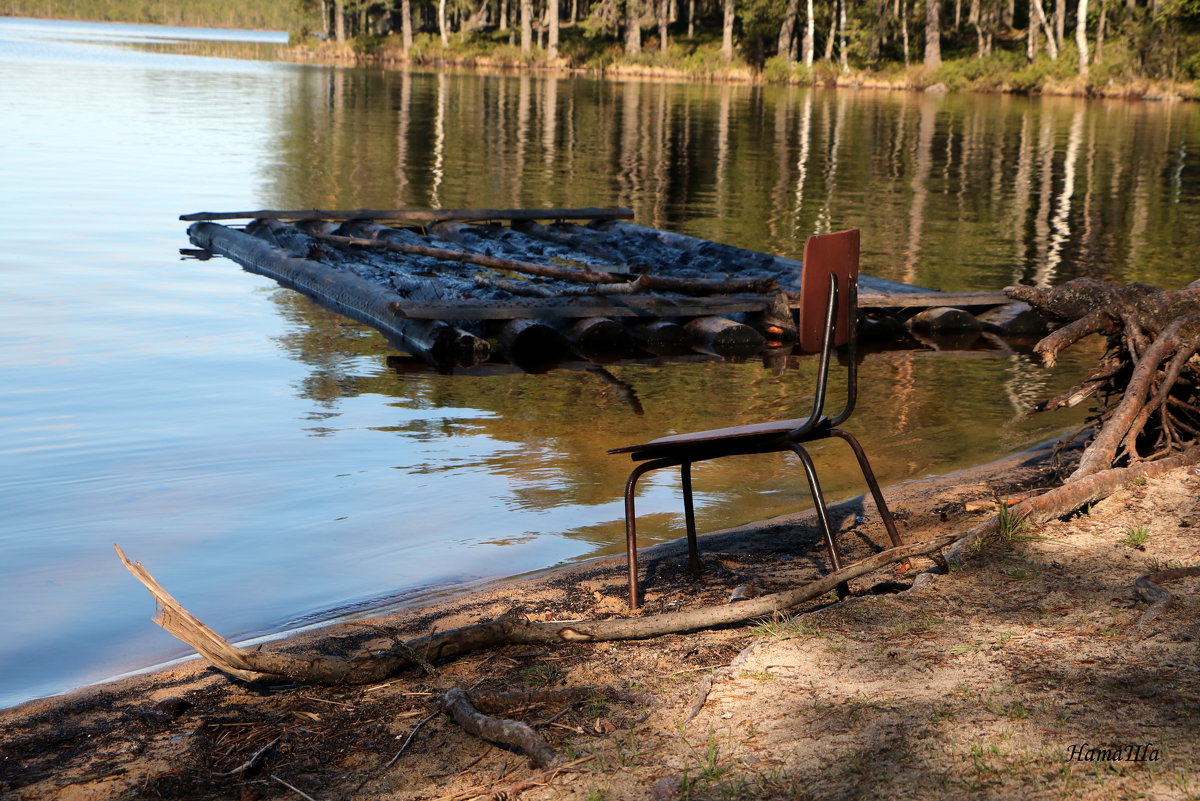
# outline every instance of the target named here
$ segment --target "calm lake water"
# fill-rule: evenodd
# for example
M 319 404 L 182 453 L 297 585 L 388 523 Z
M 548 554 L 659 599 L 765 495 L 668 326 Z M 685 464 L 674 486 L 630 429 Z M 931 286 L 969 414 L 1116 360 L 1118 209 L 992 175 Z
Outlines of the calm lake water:
M 0 19 L 0 466 L 0 707 L 182 656 L 186 650 L 150 622 L 154 602 L 119 564 L 110 546 L 120 543 L 200 618 L 234 640 L 274 633 L 473 581 L 514 575 L 622 548 L 621 492 L 628 463 L 603 451 L 677 430 L 799 415 L 805 408 L 811 362 L 776 371 L 758 363 L 620 364 L 609 370 L 636 389 L 645 413 L 639 417 L 599 375 L 573 370 L 480 377 L 434 375 L 396 357 L 381 337 L 223 259 L 184 262 L 177 249 L 188 246 L 181 212 L 258 208 L 455 207 L 626 205 L 646 224 L 794 257 L 810 232 L 863 227 L 865 271 L 950 291 L 1089 276 L 1178 287 L 1195 278 L 1200 231 L 1200 128 L 1195 105 L 600 82 L 586 79 L 334 69 L 269 61 L 284 35 Z M 885 482 L 938 473 L 1012 452 L 1070 427 L 1078 417 L 1020 418 L 1029 402 L 1072 383 L 1096 354 L 1094 345 L 1047 372 L 1019 353 L 997 349 L 957 355 L 920 351 L 871 355 L 863 365 L 864 401 L 854 423 Z M 706 531 L 807 506 L 801 476 L 781 458 L 710 463 L 696 470 L 700 525 Z M 663 474 L 643 483 L 646 540 L 675 538 L 682 528 L 676 478 Z M 862 491 L 839 477 L 849 457 L 835 446 L 820 452 L 832 496 Z

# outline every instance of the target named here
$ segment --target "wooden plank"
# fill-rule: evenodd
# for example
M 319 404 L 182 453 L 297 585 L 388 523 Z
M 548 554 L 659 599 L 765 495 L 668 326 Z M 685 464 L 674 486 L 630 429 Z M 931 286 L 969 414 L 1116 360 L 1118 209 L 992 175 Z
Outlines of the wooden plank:
M 764 311 L 772 301 L 770 296 L 675 298 L 624 295 L 619 298 L 600 295 L 594 298 L 527 298 L 503 300 L 466 299 L 436 303 L 420 301 L 405 301 L 392 305 L 396 314 L 413 319 L 465 320 L 550 318 L 556 317 L 571 318 L 599 316 L 618 317 L 692 317 Z M 1001 292 L 960 293 L 925 292 L 916 293 L 859 295 L 859 308 L 909 307 L 916 308 L 1002 305 L 1012 301 Z M 798 308 L 795 298 L 789 300 L 790 308 Z
M 478 320 L 545 318 L 618 317 L 690 317 L 763 311 L 771 300 L 764 297 L 689 298 L 676 300 L 667 298 L 623 296 L 620 300 L 600 297 L 572 302 L 556 298 L 525 298 L 500 301 L 489 299 L 466 299 L 441 303 L 419 302 L 396 302 L 389 307 L 396 315 L 413 319 Z
M 206 221 L 240 219 L 311 220 L 345 221 L 358 219 L 427 222 L 450 220 L 475 221 L 498 220 L 533 220 L 622 219 L 633 218 L 632 209 L 621 207 L 589 208 L 545 209 L 485 209 L 463 210 L 433 209 L 377 210 L 366 209 L 350 210 L 271 210 L 220 212 L 199 212 L 179 216 L 182 221 Z
M 962 308 L 976 306 L 998 306 L 1014 302 L 1002 292 L 968 292 L 948 293 L 925 290 L 915 292 L 893 293 L 859 293 L 858 298 L 859 308 L 889 308 L 893 307 L 924 308 L 943 306 Z

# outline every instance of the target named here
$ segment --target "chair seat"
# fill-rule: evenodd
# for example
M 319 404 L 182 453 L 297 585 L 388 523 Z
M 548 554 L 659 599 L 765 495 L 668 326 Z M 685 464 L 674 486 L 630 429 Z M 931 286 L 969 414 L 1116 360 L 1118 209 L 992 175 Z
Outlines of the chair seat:
M 811 418 L 801 418 L 722 428 L 663 437 L 641 444 L 608 450 L 609 454 L 631 453 L 634 461 L 702 451 L 749 453 L 758 451 L 760 446 L 775 442 L 784 435 L 802 428 L 816 430 L 826 427 L 830 421 L 823 417 L 815 421 Z

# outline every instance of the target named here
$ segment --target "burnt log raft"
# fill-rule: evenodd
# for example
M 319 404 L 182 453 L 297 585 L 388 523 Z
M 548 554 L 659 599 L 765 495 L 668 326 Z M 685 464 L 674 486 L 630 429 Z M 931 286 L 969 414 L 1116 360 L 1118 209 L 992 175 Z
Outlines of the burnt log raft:
M 222 255 L 380 331 L 392 345 L 442 370 L 467 369 L 498 358 L 530 371 L 543 370 L 572 357 L 603 363 L 642 353 L 677 356 L 696 352 L 729 358 L 786 348 L 796 339 L 796 309 L 801 262 L 633 224 L 627 208 L 541 209 L 202 212 L 183 216 L 192 242 L 203 251 Z M 984 331 L 1012 336 L 1035 336 L 1046 332 L 1046 322 L 999 292 L 942 293 L 863 275 L 858 289 L 864 340 L 905 338 L 914 347 L 942 334 L 977 336 Z M 214 220 L 250 219 L 237 229 Z

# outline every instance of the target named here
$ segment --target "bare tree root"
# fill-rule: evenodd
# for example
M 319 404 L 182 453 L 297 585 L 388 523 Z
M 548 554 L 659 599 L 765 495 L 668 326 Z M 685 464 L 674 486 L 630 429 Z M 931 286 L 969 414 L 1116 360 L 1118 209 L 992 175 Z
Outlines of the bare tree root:
M 1141 616 L 1140 623 L 1147 623 L 1160 615 L 1168 609 L 1172 601 L 1170 593 L 1161 587 L 1160 583 L 1189 577 L 1200 576 L 1200 566 L 1192 566 L 1162 570 L 1140 576 L 1134 582 L 1136 594 L 1143 600 L 1151 604 Z
M 1200 462 L 1200 445 L 1193 445 L 1188 450 L 1170 457 L 1151 462 L 1143 462 L 1130 467 L 1110 469 L 1072 480 L 1043 494 L 1027 499 L 1008 509 L 1006 517 L 1014 521 L 1025 521 L 1032 524 L 1041 524 L 1068 514 L 1086 505 L 1101 500 L 1135 479 L 1155 477 L 1176 468 Z M 946 552 L 947 561 L 961 565 L 971 548 L 985 538 L 1000 533 L 1001 516 L 997 515 L 961 536 Z
M 1054 288 L 1008 287 L 1008 296 L 1024 301 L 1047 316 L 1067 323 L 1038 343 L 1034 350 L 1051 366 L 1061 351 L 1093 332 L 1108 335 L 1109 352 L 1091 377 L 1065 394 L 1037 406 L 1037 411 L 1075 405 L 1092 395 L 1119 399 L 1113 407 L 1100 409 L 1090 420 L 1096 434 L 1067 483 L 1118 465 L 1159 458 L 1184 450 L 1200 433 L 1200 361 L 1194 357 L 1200 346 L 1200 284 L 1171 292 L 1140 284 L 1118 286 L 1090 279 L 1078 279 Z
M 448 714 L 468 733 L 494 743 L 520 748 L 529 757 L 534 767 L 543 768 L 552 766 L 560 758 L 540 734 L 523 722 L 496 718 L 480 713 L 472 704 L 466 692 L 459 688 L 452 688 L 441 694 L 440 705 L 442 711 Z

